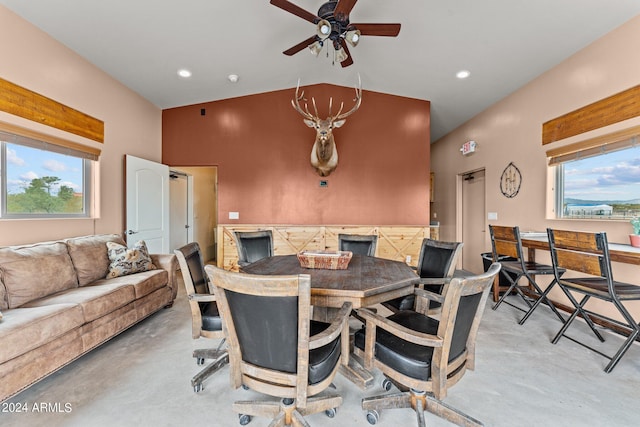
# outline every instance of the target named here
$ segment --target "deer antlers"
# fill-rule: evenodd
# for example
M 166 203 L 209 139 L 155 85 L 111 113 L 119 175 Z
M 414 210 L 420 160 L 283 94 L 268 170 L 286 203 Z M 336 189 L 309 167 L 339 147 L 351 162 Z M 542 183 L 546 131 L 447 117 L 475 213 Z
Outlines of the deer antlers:
M 307 100 L 304 97 L 304 90 L 299 95 L 300 89 L 300 79 L 298 79 L 295 96 L 295 99 L 291 100 L 291 103 L 294 109 L 307 119 L 312 120 L 319 120 L 319 116 L 314 96 L 312 98 L 312 103 L 315 115 L 309 111 Z M 351 110 L 341 114 L 344 107 L 344 102 L 342 102 L 338 111 L 335 116 L 332 116 L 332 97 L 330 98 L 329 105 L 329 117 L 326 119 L 332 121 L 343 119 L 347 117 L 356 111 L 357 111 L 361 104 L 362 97 L 361 80 L 358 74 L 358 85 L 355 89 L 355 97 L 354 99 L 355 103 Z M 304 111 L 300 105 L 300 100 L 305 101 Z

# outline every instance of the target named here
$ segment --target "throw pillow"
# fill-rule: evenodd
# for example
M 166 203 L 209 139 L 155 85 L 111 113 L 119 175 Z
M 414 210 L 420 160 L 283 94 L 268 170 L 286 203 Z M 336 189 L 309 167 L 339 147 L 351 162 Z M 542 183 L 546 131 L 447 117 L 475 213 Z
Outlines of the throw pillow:
M 136 242 L 132 249 L 115 242 L 106 242 L 110 263 L 109 269 L 106 278 L 112 278 L 156 269 L 150 258 L 145 242 L 143 240 Z

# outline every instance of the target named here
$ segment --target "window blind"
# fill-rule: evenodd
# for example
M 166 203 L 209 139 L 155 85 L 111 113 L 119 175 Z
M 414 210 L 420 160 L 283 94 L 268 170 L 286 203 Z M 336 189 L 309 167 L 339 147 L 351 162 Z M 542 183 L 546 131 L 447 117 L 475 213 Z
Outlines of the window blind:
M 84 145 L 42 133 L 34 131 L 11 124 L 0 122 L 0 140 L 6 142 L 54 152 L 65 155 L 96 161 L 101 153 L 100 149 Z
M 556 165 L 564 162 L 596 156 L 637 146 L 640 146 L 640 126 L 637 126 L 587 140 L 568 145 L 547 151 L 546 154 L 550 165 Z

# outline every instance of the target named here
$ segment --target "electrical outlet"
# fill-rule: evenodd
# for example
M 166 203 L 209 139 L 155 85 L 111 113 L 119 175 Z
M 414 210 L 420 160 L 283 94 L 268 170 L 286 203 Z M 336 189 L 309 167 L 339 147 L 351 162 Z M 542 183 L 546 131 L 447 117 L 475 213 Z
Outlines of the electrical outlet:
M 229 219 L 234 220 L 238 220 L 239 218 L 239 212 L 229 212 Z

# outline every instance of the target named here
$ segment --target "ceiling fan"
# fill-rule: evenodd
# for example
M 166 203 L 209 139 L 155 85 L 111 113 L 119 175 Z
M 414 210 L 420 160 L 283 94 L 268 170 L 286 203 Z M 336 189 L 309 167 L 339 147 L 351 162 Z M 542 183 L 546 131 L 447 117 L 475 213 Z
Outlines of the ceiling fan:
M 355 47 L 359 41 L 361 35 L 394 37 L 398 35 L 401 27 L 399 23 L 394 24 L 382 23 L 350 23 L 349 15 L 357 0 L 334 0 L 325 2 L 319 9 L 317 16 L 286 0 L 270 0 L 271 4 L 310 22 L 316 25 L 316 34 L 288 49 L 282 52 L 286 55 L 292 56 L 307 47 L 317 56 L 325 45 L 334 49 L 334 60 L 338 62 L 344 67 L 352 65 L 353 61 L 347 45 Z

